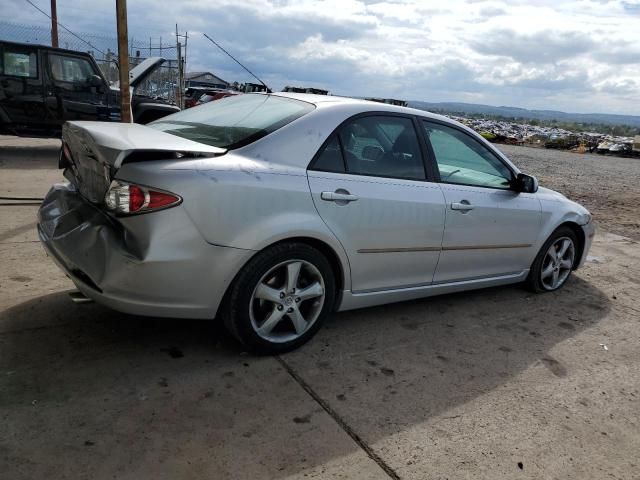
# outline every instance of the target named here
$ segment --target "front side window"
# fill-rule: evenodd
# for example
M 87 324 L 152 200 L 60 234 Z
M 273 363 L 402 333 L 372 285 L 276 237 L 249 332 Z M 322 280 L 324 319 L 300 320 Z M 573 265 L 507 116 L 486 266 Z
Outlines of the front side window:
M 37 57 L 35 52 L 24 50 L 13 50 L 5 48 L 2 55 L 2 61 L 0 65 L 0 74 L 11 76 L 31 78 L 35 78 L 38 76 L 37 63 Z
M 53 78 L 56 81 L 75 83 L 85 83 L 91 76 L 96 74 L 90 62 L 84 58 L 74 57 L 50 54 L 49 59 L 50 70 Z
M 342 125 L 336 136 L 332 137 L 315 161 L 313 168 L 328 171 L 344 171 L 343 162 L 346 167 L 346 172 L 350 174 L 419 180 L 426 180 L 425 171 L 417 136 L 411 119 L 393 116 L 373 115 L 354 119 Z
M 425 133 L 432 147 L 440 174 L 441 182 L 502 189 L 509 189 L 513 178 L 512 171 L 487 148 L 469 135 L 457 129 L 433 122 L 423 121 Z
M 246 145 L 267 135 L 310 112 L 315 108 L 312 104 L 288 98 L 271 95 L 253 94 L 244 94 L 228 97 L 207 103 L 200 107 L 181 111 L 150 123 L 146 126 L 180 137 L 218 147 L 231 149 Z

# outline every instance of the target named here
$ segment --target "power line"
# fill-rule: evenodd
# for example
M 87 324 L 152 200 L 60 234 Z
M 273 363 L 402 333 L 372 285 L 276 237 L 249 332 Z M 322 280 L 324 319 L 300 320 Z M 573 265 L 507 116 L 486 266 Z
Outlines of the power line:
M 73 32 L 68 28 L 59 22 L 56 21 L 57 25 L 59 26 L 75 37 L 81 41 L 85 43 L 95 50 L 102 54 L 106 56 L 106 53 L 94 46 L 89 42 L 85 40 L 78 35 Z M 45 11 L 40 8 L 36 5 L 30 0 L 24 0 L 28 3 L 33 7 L 39 11 L 51 20 L 52 20 L 51 16 Z
M 233 60 L 237 63 L 245 70 L 256 79 L 266 88 L 268 92 L 270 91 L 269 87 L 259 78 L 239 61 L 228 52 L 220 45 L 205 33 L 202 34 L 209 40 L 217 47 L 221 50 Z

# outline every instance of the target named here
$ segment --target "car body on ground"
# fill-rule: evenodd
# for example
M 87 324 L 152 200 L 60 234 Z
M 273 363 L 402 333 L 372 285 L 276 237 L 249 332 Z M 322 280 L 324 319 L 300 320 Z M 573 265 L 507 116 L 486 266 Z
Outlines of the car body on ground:
M 185 89 L 184 100 L 184 104 L 185 108 L 190 108 L 194 106 L 200 97 L 206 93 L 212 90 L 206 87 L 188 87 Z
M 223 98 L 231 95 L 241 93 L 239 92 L 227 89 L 207 87 L 188 87 L 185 91 L 185 108 L 190 108 L 203 103 L 213 100 L 213 97 L 217 97 L 215 99 Z M 204 102 L 203 99 L 204 96 L 208 97 Z M 219 95 L 225 93 L 227 95 Z
M 50 137 L 59 136 L 64 122 L 77 120 L 120 121 L 120 95 L 118 89 L 110 87 L 92 56 L 86 53 L 40 45 L 14 43 L 1 41 L 0 46 L 0 134 L 9 134 L 23 136 L 41 136 Z M 130 70 L 130 84 L 134 92 L 131 101 L 133 118 L 135 122 L 144 124 L 178 111 L 179 108 L 156 98 L 135 94 L 135 88 L 163 63 L 164 59 L 158 57 L 147 59 Z
M 196 106 L 202 105 L 209 102 L 222 99 L 227 97 L 242 94 L 236 91 L 230 90 L 224 90 L 226 91 L 213 92 L 202 95 L 198 100 L 195 105 Z
M 54 186 L 40 207 L 38 231 L 46 250 L 86 296 L 118 310 L 141 315 L 223 319 L 230 330 L 249 349 L 270 353 L 290 350 L 309 340 L 330 311 L 352 309 L 477 288 L 524 282 L 535 292 L 556 291 L 585 260 L 595 230 L 588 210 L 553 191 L 538 187 L 536 179 L 520 172 L 502 153 L 469 128 L 441 116 L 414 109 L 337 97 L 281 93 L 236 95 L 161 119 L 147 126 L 72 121 L 64 127 L 62 167 L 71 183 Z

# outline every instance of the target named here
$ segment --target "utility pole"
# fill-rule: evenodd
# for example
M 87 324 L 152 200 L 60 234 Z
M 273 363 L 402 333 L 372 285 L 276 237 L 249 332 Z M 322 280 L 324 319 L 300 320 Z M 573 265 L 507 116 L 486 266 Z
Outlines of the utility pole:
M 178 29 L 178 24 L 176 24 L 176 34 L 177 63 L 178 75 L 176 90 L 176 103 L 179 108 L 184 109 L 184 98 L 185 82 L 186 60 L 187 51 L 188 31 L 183 34 L 179 34 Z M 179 40 L 184 37 L 184 46 Z
M 183 96 L 184 92 L 183 87 L 184 87 L 183 80 L 183 76 L 184 74 L 183 69 L 181 47 L 181 45 L 178 41 L 177 48 L 177 62 L 178 78 L 176 84 L 176 104 L 180 109 L 184 109 Z
M 57 11 L 57 7 L 56 0 L 51 0 L 51 39 L 52 47 L 58 48 L 59 44 L 58 39 L 58 28 Z
M 126 123 L 131 123 L 131 102 L 129 84 L 129 63 L 128 40 L 127 11 L 126 0 L 116 0 L 117 23 L 118 45 L 119 76 L 120 92 L 120 108 L 121 122 Z

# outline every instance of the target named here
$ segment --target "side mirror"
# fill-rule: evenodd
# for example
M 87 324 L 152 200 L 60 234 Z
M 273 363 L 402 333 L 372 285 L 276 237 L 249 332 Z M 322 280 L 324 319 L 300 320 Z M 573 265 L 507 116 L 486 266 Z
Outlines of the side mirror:
M 86 82 L 87 85 L 93 87 L 102 87 L 103 85 L 103 81 L 101 77 L 98 75 L 94 74 L 87 77 Z
M 538 180 L 533 176 L 522 173 L 519 173 L 516 178 L 514 184 L 514 188 L 517 192 L 528 193 L 534 193 L 538 191 Z

